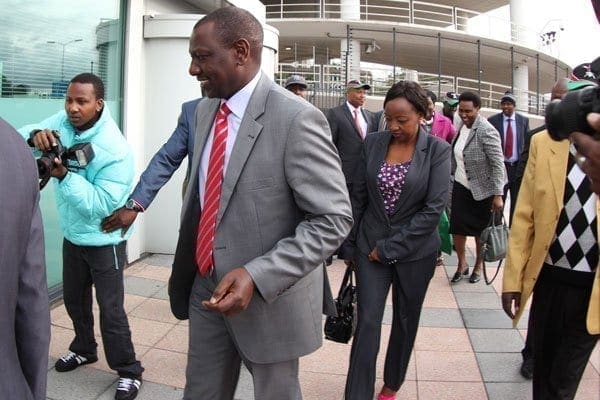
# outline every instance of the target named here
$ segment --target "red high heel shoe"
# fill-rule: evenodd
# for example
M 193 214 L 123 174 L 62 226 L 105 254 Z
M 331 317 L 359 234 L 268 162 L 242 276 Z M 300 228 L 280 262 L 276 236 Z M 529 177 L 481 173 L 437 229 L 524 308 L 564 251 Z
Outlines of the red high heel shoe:
M 396 396 L 395 394 L 391 395 L 385 395 L 381 393 L 379 393 L 377 397 L 377 400 L 396 400 Z

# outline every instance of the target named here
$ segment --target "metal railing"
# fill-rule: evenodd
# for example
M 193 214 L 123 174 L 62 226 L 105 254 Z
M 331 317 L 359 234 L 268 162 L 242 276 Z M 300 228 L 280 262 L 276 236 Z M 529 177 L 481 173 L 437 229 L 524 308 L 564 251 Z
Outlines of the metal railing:
M 459 93 L 466 91 L 478 92 L 482 100 L 482 107 L 500 109 L 500 100 L 505 93 L 511 89 L 508 85 L 462 77 L 427 73 L 398 69 L 394 77 L 391 66 L 381 66 L 377 67 L 361 68 L 360 80 L 373 86 L 368 93 L 369 95 L 383 98 L 393 83 L 405 79 L 416 79 L 423 88 L 431 90 L 441 99 L 447 91 L 453 91 Z M 345 98 L 345 92 L 344 71 L 340 65 L 330 65 L 320 64 L 307 66 L 296 63 L 280 63 L 274 80 L 282 86 L 287 78 L 294 74 L 300 74 L 305 78 L 309 86 L 307 92 L 307 100 L 322 110 L 340 105 Z M 539 112 L 542 116 L 545 109 L 544 96 L 533 91 L 515 90 L 515 94 L 518 98 L 527 100 L 527 110 L 521 110 L 533 114 L 537 114 L 537 105 L 540 101 Z
M 360 0 L 360 6 L 359 13 L 350 16 L 343 10 L 339 0 L 318 0 L 299 2 L 288 0 L 272 1 L 264 1 L 267 19 L 357 19 L 363 21 L 404 23 L 467 32 L 491 39 L 516 42 L 521 42 L 527 37 L 538 37 L 539 33 L 530 30 L 526 27 L 515 23 L 475 11 L 457 7 L 422 1 L 402 0 Z M 502 26 L 506 29 L 498 29 Z

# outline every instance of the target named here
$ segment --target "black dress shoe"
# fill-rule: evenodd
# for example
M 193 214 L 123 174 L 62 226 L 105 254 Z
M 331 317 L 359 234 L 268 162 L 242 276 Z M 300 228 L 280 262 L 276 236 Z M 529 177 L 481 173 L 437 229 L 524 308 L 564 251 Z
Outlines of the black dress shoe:
M 526 358 L 528 359 L 524 359 L 522 364 L 520 370 L 521 375 L 526 379 L 531 380 L 533 376 L 534 360 L 533 358 Z
M 469 280 L 470 283 L 476 283 L 480 281 L 480 279 L 481 279 L 479 274 L 475 272 L 473 272 L 470 277 Z
M 458 282 L 465 276 L 469 274 L 469 269 L 470 268 L 466 267 L 461 274 L 461 272 L 456 272 L 453 276 L 451 280 L 452 283 L 454 283 Z

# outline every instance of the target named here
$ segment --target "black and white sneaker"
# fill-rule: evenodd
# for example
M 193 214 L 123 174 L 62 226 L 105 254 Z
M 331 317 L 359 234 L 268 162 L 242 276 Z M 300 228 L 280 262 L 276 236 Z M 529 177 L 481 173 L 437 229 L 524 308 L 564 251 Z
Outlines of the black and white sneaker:
M 115 400 L 131 400 L 136 398 L 142 383 L 141 377 L 133 378 L 119 377 L 118 385 L 115 396 Z
M 99 359 L 95 356 L 85 357 L 70 351 L 68 354 L 60 358 L 55 364 L 55 368 L 57 372 L 66 372 L 71 371 L 82 365 L 93 363 Z

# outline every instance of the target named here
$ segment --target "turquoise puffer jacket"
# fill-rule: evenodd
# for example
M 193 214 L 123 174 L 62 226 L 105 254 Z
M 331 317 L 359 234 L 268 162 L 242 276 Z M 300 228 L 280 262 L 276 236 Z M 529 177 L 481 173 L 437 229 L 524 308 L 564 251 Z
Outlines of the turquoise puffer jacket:
M 90 142 L 95 154 L 93 160 L 83 169 L 68 173 L 63 180 L 53 179 L 61 228 L 65 238 L 76 245 L 89 246 L 98 246 L 118 244 L 129 237 L 132 231 L 131 227 L 123 238 L 120 229 L 111 233 L 103 233 L 100 226 L 102 219 L 124 204 L 130 191 L 134 176 L 134 163 L 131 149 L 111 115 L 109 109 L 105 105 L 100 118 L 91 128 L 78 134 L 69 121 L 65 111 L 60 112 L 37 124 L 28 125 L 18 129 L 22 136 L 28 139 L 31 131 L 35 129 L 50 129 L 59 131 L 62 144 L 67 148 L 77 143 Z

